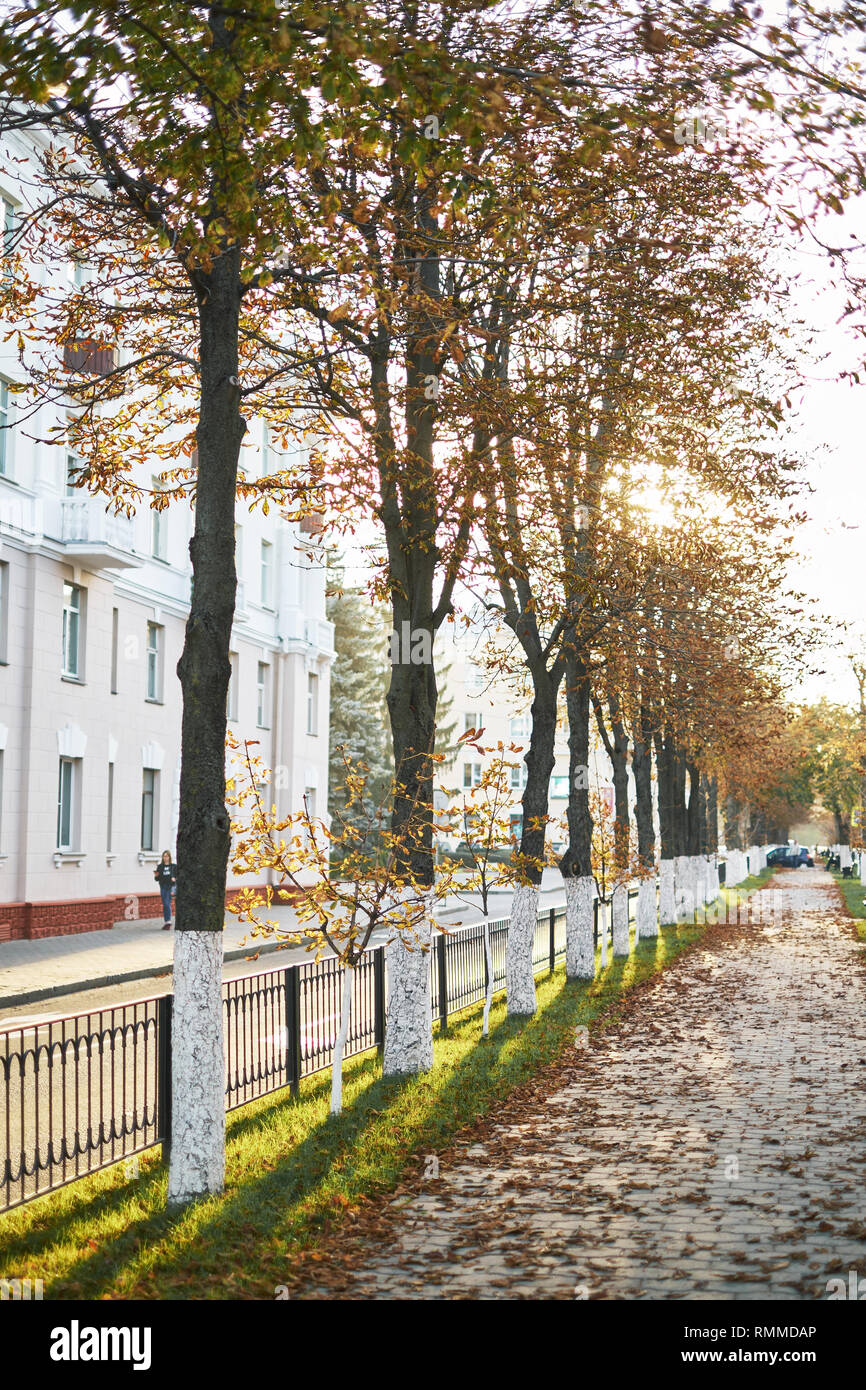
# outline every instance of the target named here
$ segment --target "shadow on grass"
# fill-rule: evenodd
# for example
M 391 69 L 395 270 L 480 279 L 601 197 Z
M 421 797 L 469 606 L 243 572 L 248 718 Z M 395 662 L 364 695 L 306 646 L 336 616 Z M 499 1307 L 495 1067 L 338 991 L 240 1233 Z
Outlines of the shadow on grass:
M 140 1247 L 143 1238 L 161 1239 L 192 1213 L 209 1205 L 206 1201 L 178 1215 L 169 1215 L 164 1208 L 167 1186 L 167 1164 L 153 1157 L 145 1175 L 96 1193 L 75 1193 L 72 1206 L 60 1214 L 46 1209 L 44 1215 L 36 1207 L 27 1211 L 34 1221 L 28 1230 L 2 1244 L 3 1266 L 12 1270 L 15 1258 L 33 1258 L 75 1236 L 77 1227 L 85 1223 L 88 1230 L 97 1229 L 101 1222 L 120 1217 L 125 1222 L 121 1231 L 102 1233 L 107 1247 L 85 1253 L 70 1267 L 63 1279 L 73 1280 L 77 1269 L 100 1278 L 117 1268 Z M 289 1107 L 300 1108 L 285 1088 L 227 1116 L 227 1151 L 250 1135 L 260 1135 Z M 376 1055 L 353 1059 L 352 1088 L 359 1091 L 337 1122 L 357 1133 L 373 1107 L 364 1100 L 372 1088 L 393 1094 L 401 1083 L 377 1078 L 378 1063 Z M 295 1174 L 302 1189 L 310 1152 L 319 1154 L 318 1167 L 326 1169 L 329 1157 L 338 1150 L 336 1125 L 325 1119 L 295 1147 L 282 1165 Z M 301 1098 L 300 1107 L 319 1103 L 330 1092 L 329 1072 L 312 1076 Z M 46 1194 L 46 1203 L 66 1200 L 74 1191 L 71 1187 L 62 1193 Z M 135 1212 L 159 1202 L 159 1209 L 140 1216 Z M 368 1085 L 363 1087 L 363 1073 L 369 1071 Z M 321 1139 L 332 1141 L 319 1147 Z M 378 1102 L 386 1103 L 386 1094 Z M 291 1184 L 283 1190 L 290 1193 Z
M 344 1109 L 341 1116 L 326 1119 L 288 1153 L 275 1160 L 269 1172 L 232 1179 L 223 1197 L 196 1204 L 173 1221 L 165 1215 L 142 1224 L 128 1241 L 124 1231 L 103 1259 L 92 1256 L 76 1262 L 50 1290 L 51 1297 L 93 1296 L 101 1292 L 128 1255 L 136 1256 L 142 1233 L 168 1239 L 156 1256 L 153 1288 L 136 1287 L 135 1296 L 233 1297 L 245 1290 L 249 1296 L 271 1297 L 290 1267 L 290 1245 L 302 1237 L 313 1238 L 361 1197 L 392 1189 L 419 1144 L 434 1147 L 452 1132 L 454 1118 L 462 1119 L 460 1102 L 472 1073 L 489 1073 L 489 1101 L 502 1094 L 498 1078 L 502 1052 L 526 1033 L 526 1021 L 505 1019 L 491 1030 L 490 1042 L 474 1050 L 457 1066 L 439 1063 L 436 1072 L 420 1078 L 378 1078 Z M 436 1047 L 439 1052 L 468 1031 L 477 1032 L 477 1021 L 455 1022 Z M 419 1108 L 401 1103 L 410 1091 L 421 1099 Z M 251 1245 L 257 1246 L 250 1269 L 237 1273 L 252 1256 Z M 270 1288 L 263 1277 L 267 1266 L 273 1269 Z M 436 1094 L 432 1109 L 423 1096 L 431 1091 Z M 252 1169 L 261 1166 L 254 1157 L 245 1165 Z M 372 1153 L 365 1144 L 374 1130 Z
M 19 1256 L 38 1277 L 40 1254 L 45 1262 L 46 1291 L 51 1298 L 108 1296 L 166 1298 L 272 1297 L 290 1269 L 293 1250 L 309 1243 L 359 1201 L 392 1189 L 408 1171 L 470 1121 L 490 1112 L 499 1100 L 562 1052 L 576 1024 L 592 1023 L 633 985 L 649 977 L 699 938 L 703 928 L 691 924 L 663 929 L 659 936 L 642 940 L 628 957 L 614 957 L 592 982 L 566 982 L 561 966 L 552 976 L 539 977 L 539 1011 L 530 1019 L 507 1019 L 502 996 L 495 1003 L 489 1043 L 480 1044 L 478 1008 L 452 1019 L 448 1033 L 437 1038 L 435 1070 L 422 1077 L 387 1079 L 379 1077 L 376 1055 L 356 1059 L 347 1067 L 345 1108 L 341 1117 L 315 1119 L 310 1107 L 327 1109 L 328 1075 L 319 1076 L 297 1104 L 280 1095 L 263 1100 L 228 1123 L 226 1193 L 190 1207 L 177 1217 L 141 1208 L 164 1199 L 166 1174 L 161 1164 L 136 1185 L 109 1190 L 22 1234 L 7 1250 L 6 1269 Z M 122 1229 L 98 1229 L 122 1221 Z

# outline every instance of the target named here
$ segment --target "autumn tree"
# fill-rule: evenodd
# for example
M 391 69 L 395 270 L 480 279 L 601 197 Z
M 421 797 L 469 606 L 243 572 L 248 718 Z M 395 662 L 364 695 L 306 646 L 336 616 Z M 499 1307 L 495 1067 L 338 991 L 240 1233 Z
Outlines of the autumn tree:
M 335 139 L 346 149 L 379 146 L 382 127 L 394 128 L 407 164 L 422 156 L 423 119 L 435 98 L 465 112 L 469 84 L 474 98 L 468 124 L 484 126 L 484 89 L 497 81 L 457 70 L 435 30 L 412 32 L 412 6 L 395 25 L 390 6 L 276 7 L 271 0 L 248 0 L 236 9 L 202 3 L 158 6 L 134 0 L 111 6 L 31 0 L 6 14 L 0 40 L 4 80 L 0 132 L 39 131 L 39 166 L 32 171 L 29 206 L 6 248 L 11 275 L 3 278 L 4 314 L 18 326 L 34 403 L 71 397 L 75 445 L 87 468 L 79 481 L 130 508 L 143 499 L 136 461 L 164 459 L 169 483 L 160 505 L 179 495 L 194 502 L 193 590 L 180 673 L 183 707 L 173 1045 L 173 1127 L 169 1192 L 171 1206 L 221 1188 L 224 1168 L 221 978 L 225 878 L 230 839 L 224 774 L 229 642 L 235 601 L 234 520 L 237 494 L 310 508 L 309 472 L 239 486 L 238 463 L 248 412 L 269 413 L 278 432 L 295 427 L 311 373 L 332 379 L 329 344 L 306 345 L 295 318 L 341 261 L 341 234 L 326 179 Z M 76 292 L 42 293 L 41 269 L 71 255 L 93 272 Z M 430 417 L 415 401 L 414 414 L 422 434 Z M 412 368 L 423 377 L 431 360 L 426 352 Z
M 497 437 L 507 453 L 513 403 L 501 391 L 514 320 L 538 319 L 540 305 L 520 299 L 539 246 L 576 242 L 569 187 L 610 138 L 597 113 L 629 104 L 619 87 L 593 89 L 592 68 L 603 46 L 609 68 L 616 62 L 616 43 L 599 22 L 604 8 L 592 2 L 565 19 L 556 5 L 525 12 L 472 14 L 468 9 L 443 16 L 437 6 L 407 6 L 396 21 L 405 41 L 425 45 L 436 35 L 455 63 L 473 66 L 477 78 L 472 90 L 444 103 L 442 89 L 433 84 L 420 147 L 406 146 L 406 100 L 395 79 L 376 132 L 332 144 L 332 159 L 312 174 L 305 197 L 328 208 L 349 250 L 320 285 L 305 286 L 304 311 L 315 321 L 333 367 L 318 377 L 321 412 L 345 439 L 336 470 L 323 468 L 321 481 L 338 509 L 350 505 L 376 517 L 385 545 L 378 592 L 391 603 L 396 660 L 392 661 L 388 698 L 395 762 L 404 769 L 395 800 L 394 826 L 418 796 L 429 809 L 429 833 L 414 845 L 406 867 L 415 881 L 433 884 L 433 764 L 438 692 L 433 656 L 434 636 L 452 612 L 456 583 L 464 572 Z M 385 1071 L 403 1073 L 428 1068 L 432 1054 L 428 984 L 418 961 L 394 952 L 390 1010 L 415 1022 L 389 1028 Z M 556 313 L 551 285 L 547 284 L 547 313 Z

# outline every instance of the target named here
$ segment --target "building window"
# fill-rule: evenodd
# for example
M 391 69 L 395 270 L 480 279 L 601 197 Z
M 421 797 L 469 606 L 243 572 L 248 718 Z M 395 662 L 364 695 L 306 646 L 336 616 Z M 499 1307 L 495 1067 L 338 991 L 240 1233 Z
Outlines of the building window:
M 318 712 L 319 696 L 318 692 L 319 676 L 314 673 L 308 673 L 307 690 L 307 733 L 314 736 L 318 736 Z
M 229 653 L 230 671 L 229 682 L 227 694 L 227 707 L 226 711 L 227 719 L 232 720 L 237 720 L 238 676 L 238 655 L 235 651 Z
M 68 497 L 74 497 L 79 491 L 75 485 L 75 479 L 77 470 L 81 467 L 79 457 L 73 452 L 67 451 L 66 458 L 65 495 Z
M 513 740 L 525 740 L 530 737 L 531 729 L 531 716 L 525 715 L 523 716 L 515 717 L 510 720 L 510 738 Z
M 273 547 L 270 542 L 261 541 L 261 603 L 263 607 L 272 607 L 273 582 Z
M 7 197 L 0 197 L 0 218 L 2 218 L 2 229 L 3 243 L 2 250 L 4 258 L 11 256 L 14 252 L 14 242 L 16 227 L 16 207 Z M 11 268 L 5 267 L 3 273 L 3 279 L 11 279 Z
M 482 725 L 482 715 L 478 712 L 468 712 L 464 714 L 464 733 L 481 730 Z
M 268 693 L 270 669 L 267 663 L 259 662 L 257 666 L 257 725 L 261 728 L 270 727 L 267 721 L 268 709 Z
M 482 764 L 477 762 L 464 764 L 463 775 L 463 784 L 466 789 L 480 784 L 482 775 Z
M 106 842 L 106 853 L 112 853 L 113 826 L 113 801 L 114 779 L 114 764 L 109 762 L 108 767 L 107 798 L 107 819 Z
M 161 671 L 162 665 L 161 654 L 163 628 L 156 623 L 147 622 L 146 671 L 147 700 L 157 702 L 162 702 L 161 681 Z
M 158 773 L 153 769 L 144 769 L 142 779 L 141 822 L 141 851 L 152 852 L 154 848 L 154 836 L 156 817 L 156 797 Z
M 569 780 L 568 776 L 557 775 L 551 777 L 550 784 L 550 798 L 568 799 L 569 793 Z
M 513 839 L 520 841 L 522 834 L 522 815 L 518 814 L 512 814 L 509 818 L 509 824 L 510 834 Z
M 110 676 L 110 693 L 116 694 L 118 690 L 117 678 L 118 662 L 119 620 L 119 611 L 116 607 L 112 609 L 111 663 Z
M 464 682 L 467 695 L 474 696 L 481 695 L 485 687 L 486 677 L 484 670 L 468 660 L 465 667 Z
M 9 585 L 9 563 L 0 561 L 0 664 L 5 664 L 7 660 L 8 640 Z
M 151 513 L 151 552 L 153 557 L 162 560 L 166 560 L 167 544 L 168 515 L 166 511 L 157 507 L 153 507 Z M 160 489 L 159 479 L 153 479 L 153 494 L 159 493 Z
M 62 674 L 72 678 L 80 678 L 82 592 L 79 586 L 65 581 L 63 588 L 62 660 Z
M 261 472 L 262 477 L 268 476 L 270 469 L 270 432 L 268 423 L 264 420 L 262 431 Z
M 510 784 L 512 789 L 519 790 L 526 786 L 527 770 L 524 763 L 516 766 L 512 766 L 510 770 Z
M 10 400 L 8 400 L 8 381 L 0 381 L 0 474 L 6 474 L 8 470 L 7 464 L 10 457 L 10 418 Z
M 305 828 L 305 842 L 312 847 L 315 843 L 315 827 L 313 823 L 315 819 L 317 810 L 317 792 L 315 787 L 305 787 L 304 794 L 304 802 L 307 816 L 309 820 L 310 824 L 309 828 Z
M 74 843 L 75 829 L 74 802 L 76 787 L 76 760 L 69 758 L 61 758 L 59 764 L 58 809 L 57 822 L 57 849 L 61 851 L 72 851 L 75 847 Z

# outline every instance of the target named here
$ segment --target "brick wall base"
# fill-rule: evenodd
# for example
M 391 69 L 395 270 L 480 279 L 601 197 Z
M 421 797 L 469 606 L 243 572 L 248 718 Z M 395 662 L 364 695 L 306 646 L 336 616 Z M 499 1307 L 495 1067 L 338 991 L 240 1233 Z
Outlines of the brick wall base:
M 31 939 L 109 929 L 117 922 L 162 917 L 161 898 L 158 893 L 111 895 L 102 897 L 34 902 L 17 902 L 0 904 L 0 939 Z M 237 887 L 226 891 L 226 905 L 235 900 L 242 890 Z M 247 885 L 254 888 L 262 885 Z

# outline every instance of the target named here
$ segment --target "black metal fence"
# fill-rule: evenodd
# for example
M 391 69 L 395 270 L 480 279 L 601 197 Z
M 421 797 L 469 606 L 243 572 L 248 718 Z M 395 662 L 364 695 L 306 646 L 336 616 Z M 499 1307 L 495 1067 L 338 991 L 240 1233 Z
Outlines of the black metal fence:
M 137 1155 L 159 1143 L 170 1143 L 171 994 L 0 1032 L 0 1212 L 122 1160 L 134 1163 Z M 330 1067 L 340 1018 L 342 971 L 336 959 L 327 958 L 241 977 L 223 984 L 224 1043 L 227 1111 L 287 1086 L 296 1095 L 302 1078 Z M 449 1016 L 484 998 L 488 982 L 481 923 L 435 936 L 431 957 L 433 1018 L 446 1029 Z M 383 947 L 373 947 L 365 955 L 355 973 L 347 1057 L 383 1046 L 385 1026 L 385 960 Z M 545 910 L 537 919 L 533 956 L 535 973 L 552 968 L 565 955 L 565 908 Z M 505 949 L 510 918 L 489 922 L 495 990 L 505 984 Z M 609 911 L 596 902 L 596 933 L 610 930 Z

